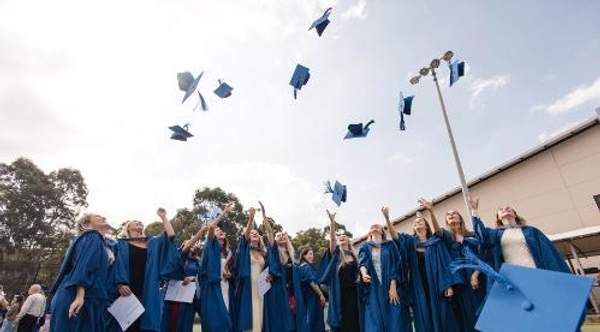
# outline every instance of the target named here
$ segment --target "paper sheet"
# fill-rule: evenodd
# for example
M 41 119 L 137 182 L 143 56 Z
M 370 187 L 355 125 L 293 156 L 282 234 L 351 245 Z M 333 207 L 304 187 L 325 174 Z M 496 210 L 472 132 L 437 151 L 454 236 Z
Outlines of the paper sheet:
M 118 322 L 122 330 L 124 331 L 132 324 L 143 314 L 145 310 L 142 304 L 134 294 L 127 296 L 122 296 L 115 300 L 112 304 L 108 309 L 108 310 Z
M 271 287 L 271 283 L 267 281 L 267 277 L 269 276 L 269 268 L 267 267 L 266 269 L 262 271 L 258 278 L 257 282 L 259 290 L 259 294 L 264 297 L 264 295 L 268 292 Z
M 177 302 L 188 303 L 192 303 L 193 301 L 196 290 L 196 282 L 192 282 L 184 286 L 181 280 L 170 280 L 168 284 L 167 291 L 165 296 L 165 300 Z

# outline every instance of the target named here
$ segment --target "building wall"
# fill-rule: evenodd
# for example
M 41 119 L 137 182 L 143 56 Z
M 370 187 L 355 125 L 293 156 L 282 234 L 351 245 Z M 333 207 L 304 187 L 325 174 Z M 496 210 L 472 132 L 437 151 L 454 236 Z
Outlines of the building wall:
M 480 198 L 480 214 L 485 223 L 490 226 L 495 226 L 495 212 L 497 208 L 508 205 L 514 207 L 520 215 L 526 219 L 528 224 L 538 227 L 547 234 L 555 234 L 589 226 L 600 225 L 600 212 L 592 196 L 600 193 L 600 125 L 597 121 L 593 126 L 557 144 L 538 154 L 470 187 L 472 194 Z M 435 208 L 440 224 L 444 224 L 445 212 L 452 208 L 458 209 L 465 215 L 462 194 L 459 192 L 435 204 Z M 412 232 L 411 226 L 414 215 L 397 219 L 396 229 L 406 232 Z

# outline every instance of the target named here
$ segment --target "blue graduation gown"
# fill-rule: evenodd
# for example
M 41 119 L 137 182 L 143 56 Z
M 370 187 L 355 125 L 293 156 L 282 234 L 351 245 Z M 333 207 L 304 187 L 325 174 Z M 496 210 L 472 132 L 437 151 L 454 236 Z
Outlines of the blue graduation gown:
M 74 331 L 89 332 L 104 332 L 104 314 L 108 304 L 108 284 L 110 267 L 107 252 L 107 247 L 103 237 L 98 231 L 86 231 L 74 240 L 67 252 L 52 291 L 54 295 L 52 301 L 52 319 L 50 325 L 50 332 Z M 69 320 L 68 311 L 70 306 L 75 297 L 77 286 L 85 287 L 84 303 L 78 315 Z
M 372 249 L 377 245 L 371 241 L 367 241 L 360 247 L 358 258 L 359 267 L 365 267 L 371 277 L 371 284 L 360 283 L 360 300 L 361 330 L 365 332 L 384 332 L 411 331 L 410 318 L 408 314 L 407 299 L 403 297 L 401 284 L 403 280 L 401 274 L 399 274 L 400 258 L 398 249 L 393 241 L 386 241 L 382 242 L 380 248 L 381 274 L 378 278 L 373 262 L 372 255 Z M 389 288 L 391 280 L 396 280 L 396 284 L 401 303 L 396 305 L 389 303 Z
M 530 252 L 532 256 L 537 268 L 561 272 L 571 273 L 564 259 L 552 243 L 541 231 L 534 227 L 530 226 L 522 226 L 521 228 Z M 486 227 L 479 217 L 472 217 L 473 225 L 476 235 L 486 250 L 489 250 L 488 263 L 498 272 L 504 261 L 502 252 L 501 239 L 504 232 L 505 228 L 494 229 Z M 488 290 L 494 282 L 491 281 L 487 283 Z
M 306 262 L 294 266 L 294 274 L 293 279 L 297 310 L 296 311 L 296 332 L 321 332 L 325 331 L 323 309 L 320 303 L 319 297 L 310 286 L 311 282 L 318 283 L 318 270 Z
M 285 332 L 294 330 L 294 325 L 292 317 L 292 313 L 289 304 L 289 296 L 286 287 L 286 277 L 285 272 L 280 260 L 278 246 L 276 242 L 274 245 L 269 247 L 267 251 L 267 264 L 269 268 L 269 273 L 272 277 L 271 287 L 264 297 L 264 305 L 263 332 Z
M 252 296 L 250 246 L 244 235 L 239 240 L 234 260 L 233 274 L 235 283 L 234 312 L 234 318 L 233 320 L 235 331 L 239 332 L 252 329 Z
M 181 280 L 183 276 L 180 256 L 174 241 L 174 237 L 168 237 L 165 232 L 161 236 L 150 237 L 147 241 L 147 254 L 145 270 L 145 277 L 143 295 L 140 300 L 145 309 L 145 311 L 140 318 L 141 319 L 140 326 L 142 331 L 160 331 L 161 313 L 162 300 L 159 289 L 161 279 L 168 280 Z M 117 285 L 122 284 L 129 285 L 129 245 L 127 240 L 118 240 L 116 247 L 116 258 L 113 269 L 114 273 L 114 279 L 113 296 L 115 300 L 118 296 Z M 118 324 L 112 317 L 107 331 L 116 332 L 122 331 Z
M 436 235 L 424 242 L 420 242 L 417 237 L 406 234 L 400 234 L 399 238 L 395 240 L 411 265 L 407 272 L 410 276 L 411 292 L 411 304 L 414 313 L 415 327 L 418 332 L 432 331 L 443 332 L 459 331 L 459 327 L 451 307 L 451 303 L 444 295 L 445 289 L 460 284 L 460 279 L 451 273 L 450 268 L 451 258 L 447 248 Z M 417 257 L 417 248 L 423 248 L 425 257 L 426 279 L 429 287 L 429 294 L 425 295 L 425 289 L 421 282 L 421 274 Z
M 195 302 L 199 299 L 195 298 L 193 303 L 180 303 L 168 301 L 164 301 L 164 305 L 162 311 L 161 332 L 168 332 L 171 324 L 171 314 L 174 306 L 177 306 L 177 332 L 190 332 L 193 330 L 193 326 L 195 314 L 195 307 L 194 309 Z M 197 281 L 200 270 L 200 260 L 180 251 L 180 255 L 183 272 L 183 277 L 195 277 Z M 161 298 L 164 298 L 164 294 L 161 294 Z M 163 292 L 166 293 L 166 286 Z
M 230 315 L 223 298 L 221 284 L 221 243 L 215 238 L 208 238 L 205 243 L 204 250 L 202 255 L 200 273 L 200 315 L 203 332 L 225 332 L 232 330 L 232 323 Z
M 475 326 L 477 319 L 477 314 L 483 300 L 485 291 L 485 284 L 482 282 L 478 290 L 473 290 L 471 286 L 471 276 L 474 271 L 470 269 L 462 269 L 453 273 L 459 278 L 461 284 L 457 286 L 454 290 L 455 295 L 453 299 L 460 315 L 461 330 L 469 332 L 475 331 Z M 442 230 L 441 238 L 446 244 L 449 250 L 450 254 L 452 260 L 461 259 L 465 258 L 465 250 L 469 250 L 480 257 L 480 252 L 481 244 L 478 238 L 474 234 L 464 236 L 462 243 L 455 241 L 451 233 L 445 230 Z M 480 275 L 480 279 L 483 279 L 484 275 Z

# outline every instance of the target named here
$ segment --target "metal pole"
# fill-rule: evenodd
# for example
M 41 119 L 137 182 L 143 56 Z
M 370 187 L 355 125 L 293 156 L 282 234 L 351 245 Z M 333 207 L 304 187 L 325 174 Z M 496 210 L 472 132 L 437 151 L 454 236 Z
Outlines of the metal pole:
M 577 252 L 575 246 L 571 243 L 573 242 L 569 242 L 569 246 L 572 254 L 577 264 L 579 272 L 580 275 L 585 276 L 585 274 L 584 269 L 580 260 L 577 254 Z M 600 314 L 600 311 L 597 303 L 594 297 L 592 292 L 590 292 L 589 297 L 589 299 L 596 313 L 596 314 Z
M 436 87 L 445 123 L 449 138 L 459 177 L 461 184 L 464 202 L 466 207 L 467 215 L 470 221 L 472 219 L 472 215 L 471 210 L 468 199 L 469 191 L 461 163 L 458 153 L 455 141 L 453 135 L 450 123 L 448 118 L 446 109 L 441 92 L 436 73 L 435 68 L 431 67 L 432 76 Z

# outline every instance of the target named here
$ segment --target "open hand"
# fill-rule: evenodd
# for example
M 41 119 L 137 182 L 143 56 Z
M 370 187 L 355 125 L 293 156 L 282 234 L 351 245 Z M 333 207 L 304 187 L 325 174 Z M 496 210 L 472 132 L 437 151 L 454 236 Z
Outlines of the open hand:
M 433 203 L 430 201 L 424 198 L 419 198 L 418 201 L 419 207 L 428 210 L 432 210 L 433 206 Z
M 250 219 L 254 219 L 255 214 L 256 210 L 254 207 L 250 207 L 248 211 L 248 215 Z
M 389 207 L 383 207 L 382 206 L 381 211 L 383 215 L 386 220 L 389 220 Z
M 160 218 L 161 220 L 165 220 L 166 218 L 166 210 L 163 208 L 158 208 L 157 213 L 157 214 Z
M 331 222 L 335 222 L 336 213 L 334 213 L 336 212 L 332 213 L 327 209 L 326 211 Z
M 84 303 L 84 299 L 81 297 L 77 296 L 70 305 L 68 313 L 68 317 L 71 318 L 77 316 L 77 315 L 81 309 Z
M 399 296 L 395 287 L 390 287 L 388 294 L 389 296 L 389 303 L 395 305 L 396 305 L 400 304 L 400 300 Z
M 479 201 L 479 197 L 475 197 L 471 195 L 470 194 L 468 198 L 469 206 L 472 208 L 470 209 L 476 210 L 478 209 Z

